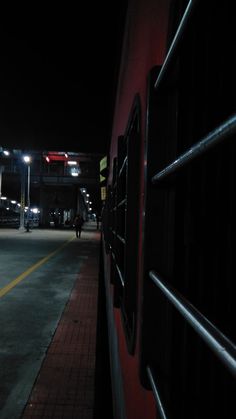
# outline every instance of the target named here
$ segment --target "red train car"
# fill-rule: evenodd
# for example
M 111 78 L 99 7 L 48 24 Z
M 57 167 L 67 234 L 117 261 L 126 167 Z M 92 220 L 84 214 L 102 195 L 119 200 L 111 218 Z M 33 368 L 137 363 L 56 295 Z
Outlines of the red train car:
M 235 384 L 236 366 L 235 333 L 235 285 L 236 189 L 236 116 L 235 112 L 236 96 L 235 24 L 234 20 L 233 1 L 169 0 L 131 0 L 128 5 L 111 139 L 107 180 L 107 194 L 102 217 L 101 286 L 104 290 L 108 336 L 114 418 L 130 419 L 157 418 L 179 419 L 228 418 L 235 417 Z M 103 328 L 101 320 L 97 329 Z

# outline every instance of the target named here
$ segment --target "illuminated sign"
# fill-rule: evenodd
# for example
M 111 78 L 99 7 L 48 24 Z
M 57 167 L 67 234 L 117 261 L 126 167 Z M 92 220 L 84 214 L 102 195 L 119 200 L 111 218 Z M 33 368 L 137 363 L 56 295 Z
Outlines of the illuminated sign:
M 106 187 L 104 186 L 105 187 L 101 187 L 101 199 L 103 202 L 106 198 Z
M 100 161 L 100 172 L 101 172 L 107 168 L 107 156 L 103 157 Z

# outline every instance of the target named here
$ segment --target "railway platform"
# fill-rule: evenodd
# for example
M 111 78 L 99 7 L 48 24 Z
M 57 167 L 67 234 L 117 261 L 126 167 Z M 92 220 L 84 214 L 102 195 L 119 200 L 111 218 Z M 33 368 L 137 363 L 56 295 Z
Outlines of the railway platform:
M 81 238 L 77 239 L 73 231 L 65 233 L 68 245 L 60 245 L 61 250 L 49 253 L 51 263 L 56 258 L 56 264 L 50 267 L 57 276 L 63 275 L 71 280 L 71 289 L 67 289 L 67 297 L 61 300 L 58 320 L 55 320 L 50 339 L 44 344 L 45 350 L 32 374 L 32 365 L 35 361 L 30 360 L 23 371 L 22 365 L 14 367 L 26 375 L 31 368 L 31 381 L 23 384 L 21 379 L 18 383 L 11 381 L 11 388 L 3 389 L 3 394 L 8 392 L 0 407 L 0 419 L 10 419 L 14 418 L 29 419 L 34 418 L 41 419 L 94 419 L 95 388 L 97 325 L 97 313 L 99 282 L 99 257 L 100 231 L 96 231 L 96 224 L 91 222 L 86 224 L 82 232 Z M 53 237 L 58 234 L 52 231 L 43 232 L 39 230 L 34 230 L 30 233 L 15 231 L 11 230 L 7 236 L 6 249 L 11 239 L 15 242 L 23 240 L 21 246 L 28 246 L 25 240 L 34 244 L 44 236 Z M 29 291 L 30 278 L 26 278 L 19 281 L 7 294 L 8 298 L 20 298 L 19 292 L 24 288 L 24 294 Z M 41 274 L 40 278 L 50 275 L 49 267 L 46 267 L 48 260 L 44 260 L 43 264 L 44 270 Z M 28 388 L 28 396 L 26 391 L 22 393 L 19 398 L 15 389 L 24 386 Z M 35 273 L 43 269 L 39 262 L 39 266 L 35 268 L 34 277 L 35 288 L 39 279 Z M 10 285 L 1 284 L 2 301 L 5 295 L 3 290 Z M 16 344 L 10 346 L 24 345 L 23 335 Z M 4 368 L 12 376 L 11 365 Z M 0 234 L 0 245 L 2 242 L 1 235 L 8 234 L 1 229 Z M 10 356 L 15 360 L 19 358 L 16 352 Z M 35 350 L 36 342 L 34 340 L 32 348 L 31 352 Z M 76 256 L 78 261 L 69 261 Z M 5 359 L 3 355 L 0 361 L 4 363 Z M 61 240 L 62 232 L 58 232 Z M 67 235 L 71 235 L 69 242 Z M 62 260 L 59 254 L 63 254 Z M 26 346 L 31 344 L 26 342 Z

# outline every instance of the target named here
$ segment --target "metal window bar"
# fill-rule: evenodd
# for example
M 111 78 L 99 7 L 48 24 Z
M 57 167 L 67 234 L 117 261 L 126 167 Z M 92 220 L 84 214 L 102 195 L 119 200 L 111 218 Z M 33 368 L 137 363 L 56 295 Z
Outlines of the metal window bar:
M 120 177 L 124 169 L 127 162 L 127 155 L 124 159 L 124 160 L 120 169 L 118 177 L 119 176 Z
M 181 314 L 216 355 L 224 364 L 231 373 L 236 377 L 236 346 L 222 333 L 205 317 L 190 303 L 177 291 L 160 278 L 156 272 L 152 270 L 149 272 L 149 276 L 158 287 Z
M 119 275 L 119 277 L 122 287 L 124 287 L 124 280 L 120 269 L 116 261 L 116 258 L 114 252 L 112 252 L 112 257 L 114 261 L 115 265 L 116 268 Z
M 125 198 L 119 202 L 116 207 L 118 208 L 125 204 L 126 202 L 126 198 Z
M 151 370 L 150 366 L 147 366 L 146 369 L 147 373 L 152 389 L 153 393 L 156 403 L 160 419 L 167 419 L 167 417 L 165 413 L 163 405 L 161 401 L 161 400 L 157 386 L 156 381 L 153 376 L 152 370 Z
M 122 287 L 124 288 L 124 280 L 120 269 L 117 263 L 115 261 L 117 271 L 118 271 L 119 276 Z
M 116 236 L 124 245 L 126 243 L 125 239 L 121 236 L 118 234 Z
M 187 6 L 183 16 L 177 30 L 173 40 L 167 54 L 161 69 L 154 86 L 156 90 L 158 88 L 163 78 L 166 74 L 168 69 L 169 68 L 172 61 L 176 55 L 181 39 L 184 34 L 186 28 L 189 23 L 191 17 L 193 13 L 194 9 L 196 5 L 200 0 L 190 0 Z
M 175 172 L 184 166 L 197 157 L 201 155 L 217 144 L 228 138 L 232 134 L 236 133 L 236 114 L 235 114 L 228 119 L 196 144 L 194 145 L 169 165 L 165 168 L 152 177 L 152 183 L 155 184 L 167 176 Z

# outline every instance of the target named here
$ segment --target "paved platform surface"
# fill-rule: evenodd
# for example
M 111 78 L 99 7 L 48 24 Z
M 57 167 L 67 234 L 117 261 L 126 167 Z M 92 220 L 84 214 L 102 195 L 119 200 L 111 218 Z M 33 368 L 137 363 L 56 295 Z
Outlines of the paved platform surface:
M 88 231 L 82 235 L 86 239 L 90 234 L 89 241 L 84 239 L 83 248 L 84 254 L 88 254 L 88 258 L 83 265 L 66 306 L 44 360 L 35 384 L 21 419 L 39 418 L 72 419 L 92 419 L 93 415 L 96 339 L 97 300 L 98 286 L 98 244 L 100 236 L 99 232 Z
M 98 277 L 100 231 L 96 230 L 95 223 L 85 225 L 80 240 L 73 237 L 73 231 L 69 232 L 32 231 L 32 234 L 19 231 L 0 229 L 0 281 L 2 324 L 0 335 L 1 346 L 0 355 L 1 379 L 0 388 L 0 419 L 22 418 L 89 419 L 93 417 L 96 344 Z M 22 258 L 21 251 L 27 256 Z M 74 263 L 69 263 L 71 257 Z M 13 265 L 12 260 L 18 261 Z M 14 360 L 14 365 L 9 361 Z M 64 245 L 66 239 L 68 244 Z M 58 250 L 53 250 L 59 246 Z M 12 278 L 17 278 L 11 282 Z

